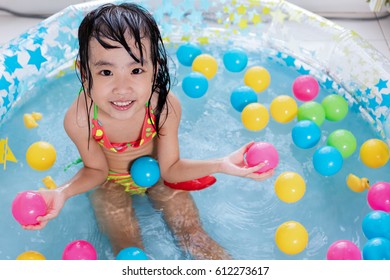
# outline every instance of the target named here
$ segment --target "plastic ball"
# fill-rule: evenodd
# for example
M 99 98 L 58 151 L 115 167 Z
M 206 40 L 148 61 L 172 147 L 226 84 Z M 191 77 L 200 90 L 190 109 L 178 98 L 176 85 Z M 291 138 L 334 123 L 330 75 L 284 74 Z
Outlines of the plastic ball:
M 389 155 L 390 155 L 388 146 L 384 141 L 377 139 L 369 139 L 362 144 L 360 148 L 360 158 L 363 163 L 367 166 L 371 168 L 378 168 L 383 166 L 387 163 L 389 159 Z
M 201 49 L 195 44 L 191 43 L 187 43 L 180 46 L 177 50 L 176 55 L 180 63 L 185 66 L 191 66 L 195 58 L 202 53 Z
M 381 210 L 390 213 L 390 183 L 386 182 L 378 182 L 371 186 L 368 191 L 367 196 L 367 200 L 370 207 L 374 210 Z
M 334 131 L 328 136 L 327 141 L 327 145 L 330 146 L 334 147 L 340 152 L 344 159 L 349 157 L 350 156 L 355 152 L 357 145 L 357 141 L 355 137 L 350 131 L 344 129 L 340 129 L 335 131 Z
M 274 189 L 276 194 L 281 201 L 288 203 L 294 203 L 300 200 L 303 196 L 306 190 L 306 185 L 304 179 L 298 174 L 294 172 L 284 172 L 278 176 L 274 184 Z
M 49 169 L 52 167 L 56 160 L 56 151 L 55 149 L 50 143 L 42 141 L 38 141 L 38 142 L 33 143 L 28 149 L 26 153 L 26 160 L 30 167 L 36 170 L 40 171 L 44 171 Z
M 277 246 L 283 253 L 291 255 L 300 253 L 306 248 L 308 241 L 308 233 L 304 226 L 298 222 L 294 221 L 289 221 L 284 223 L 278 227 L 275 233 L 275 241 Z
M 192 69 L 193 71 L 202 73 L 207 79 L 209 79 L 213 78 L 216 74 L 218 69 L 218 65 L 216 59 L 210 55 L 206 54 L 199 54 L 194 60 L 192 64 Z
M 258 93 L 263 91 L 268 88 L 269 84 L 270 86 L 271 77 L 268 71 L 268 70 L 263 67 L 259 66 L 255 66 L 250 68 L 245 72 L 244 77 L 244 82 L 247 86 L 251 87 L 254 91 Z
M 34 251 L 26 251 L 17 256 L 16 260 L 46 260 L 45 256 L 42 254 L 38 252 Z
M 377 210 L 376 210 L 369 212 L 364 218 L 362 224 L 363 233 L 367 239 L 370 239 L 378 237 L 383 237 L 389 239 L 390 239 L 390 214 L 387 213 L 383 211 Z
M 71 242 L 65 247 L 65 248 L 63 252 L 62 259 L 65 260 L 97 260 L 97 253 L 93 245 L 87 241 L 83 240 L 76 240 Z
M 343 162 L 343 158 L 341 154 L 336 148 L 329 146 L 325 146 L 316 150 L 313 156 L 313 161 L 314 169 L 320 174 L 324 176 L 330 176 L 336 174 L 342 168 Z
M 275 147 L 271 143 L 263 142 L 256 142 L 251 146 L 246 153 L 246 162 L 249 167 L 255 166 L 262 163 L 266 164 L 255 173 L 263 173 L 275 168 L 279 162 L 279 156 L 277 151 Z
M 303 120 L 298 122 L 293 126 L 292 133 L 291 132 L 293 143 L 298 147 L 304 149 L 308 149 L 313 147 L 319 142 L 321 135 L 321 131 L 317 124 L 312 121 L 308 120 Z
M 159 165 L 157 161 L 151 157 L 147 156 L 142 156 L 144 157 L 137 158 L 132 164 L 130 169 L 130 173 L 134 181 L 138 186 L 145 187 L 150 187 L 157 183 L 160 178 L 160 170 Z
M 299 100 L 306 102 L 306 101 L 310 101 L 316 98 L 319 92 L 319 85 L 317 81 L 313 76 L 307 75 L 303 75 L 296 78 L 293 83 L 292 90 L 295 97 Z
M 328 249 L 327 254 L 326 256 L 327 260 L 361 260 L 362 258 L 362 254 L 359 248 L 352 242 L 348 240 L 338 240 L 330 245 Z
M 47 209 L 46 203 L 44 199 L 38 192 L 29 191 L 25 191 L 17 194 L 15 198 L 12 203 L 12 214 L 16 221 L 25 226 L 28 225 L 34 225 L 39 224 L 37 217 L 46 215 Z
M 234 109 L 239 112 L 242 112 L 246 105 L 257 102 L 257 96 L 253 89 L 247 86 L 241 86 L 239 87 L 234 89 L 230 97 L 230 101 Z
M 321 104 L 318 103 L 314 101 L 310 101 L 302 104 L 298 109 L 298 111 L 297 115 L 298 121 L 305 120 L 310 120 L 314 122 L 319 126 L 321 126 L 325 120 L 325 112 Z
M 231 72 L 241 72 L 247 65 L 248 61 L 248 57 L 247 54 L 241 49 L 235 48 L 225 52 L 223 56 L 223 62 L 226 69 Z
M 121 250 L 116 257 L 116 260 L 148 260 L 148 258 L 146 254 L 140 249 L 136 247 L 129 247 Z
M 367 241 L 363 248 L 363 259 L 366 260 L 390 260 L 390 240 L 380 237 L 378 238 L 374 238 Z
M 298 109 L 298 106 L 296 102 L 292 97 L 285 95 L 281 95 L 276 97 L 272 100 L 272 101 L 270 105 L 270 113 L 274 120 L 280 123 L 287 123 L 291 121 L 296 117 Z
M 266 127 L 269 121 L 269 114 L 267 109 L 264 105 L 257 103 L 250 103 L 242 110 L 241 115 L 241 119 L 243 124 L 246 129 L 253 131 L 258 131 Z
M 330 121 L 339 121 L 343 119 L 344 119 L 348 112 L 348 104 L 346 100 L 341 96 L 336 94 L 331 94 L 327 96 L 326 96 L 321 103 L 324 109 L 325 113 L 325 118 Z
M 198 98 L 204 96 L 208 89 L 208 81 L 206 77 L 202 74 L 197 72 L 191 72 L 183 78 L 182 84 L 182 88 L 185 94 L 190 97 L 193 98 Z

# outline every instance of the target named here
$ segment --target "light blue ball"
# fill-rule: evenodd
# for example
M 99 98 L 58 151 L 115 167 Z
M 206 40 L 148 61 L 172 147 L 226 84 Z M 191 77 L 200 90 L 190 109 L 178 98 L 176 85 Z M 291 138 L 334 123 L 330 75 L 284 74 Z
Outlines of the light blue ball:
M 308 149 L 313 147 L 319 142 L 321 135 L 321 131 L 318 125 L 312 121 L 308 120 L 304 120 L 297 122 L 294 126 L 292 130 L 292 139 L 294 144 L 298 147 L 304 149 Z
M 185 94 L 190 97 L 193 98 L 198 98 L 204 96 L 208 89 L 208 81 L 206 77 L 202 74 L 198 72 L 192 72 L 185 76 L 182 82 L 182 88 Z
M 186 43 L 188 44 L 184 44 L 179 47 L 176 53 L 178 60 L 182 65 L 187 66 L 192 66 L 192 64 L 195 58 L 202 53 L 201 49 L 195 44 L 191 43 Z
M 366 260 L 390 260 L 390 240 L 387 239 L 382 237 L 377 237 L 379 238 L 374 238 L 367 241 L 363 248 L 363 259 Z
M 372 239 L 378 237 L 383 237 L 389 239 L 390 239 L 390 214 L 387 213 L 383 211 L 377 210 L 368 213 L 364 218 L 362 224 L 363 233 L 367 239 Z
M 329 146 L 323 146 L 325 147 L 318 148 L 315 152 L 313 156 L 313 161 L 314 169 L 320 174 L 324 176 L 330 176 L 336 174 L 342 168 L 343 162 L 343 158 L 341 154 L 336 148 Z
M 160 178 L 160 170 L 158 162 L 150 156 L 142 156 L 144 157 L 137 158 L 132 164 L 130 169 L 130 173 L 134 181 L 138 186 L 145 187 L 150 187 L 157 183 Z
M 116 260 L 148 260 L 148 258 L 144 252 L 140 249 L 136 247 L 129 247 L 121 250 L 116 257 Z
M 251 88 L 247 86 L 241 86 L 239 87 L 234 89 L 230 97 L 230 101 L 234 109 L 239 112 L 242 112 L 246 105 L 257 102 L 258 100 L 257 96 L 254 90 Z
M 225 52 L 223 56 L 223 62 L 226 69 L 231 72 L 240 72 L 246 68 L 248 61 L 248 57 L 246 53 L 242 50 L 238 48 L 234 48 Z

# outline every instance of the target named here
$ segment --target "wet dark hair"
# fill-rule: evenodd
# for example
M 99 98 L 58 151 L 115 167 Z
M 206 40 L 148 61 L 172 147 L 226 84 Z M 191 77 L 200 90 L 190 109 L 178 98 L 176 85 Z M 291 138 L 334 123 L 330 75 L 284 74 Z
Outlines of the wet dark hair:
M 143 64 L 144 60 L 144 52 L 141 39 L 148 38 L 151 46 L 150 57 L 153 68 L 153 82 L 148 104 L 150 110 L 153 93 L 158 95 L 157 107 L 153 108 L 156 119 L 154 126 L 158 136 L 160 125 L 160 117 L 163 110 L 168 110 L 167 99 L 171 84 L 167 61 L 167 55 L 158 26 L 152 15 L 142 6 L 132 3 L 123 3 L 118 5 L 112 4 L 105 4 L 88 13 L 81 23 L 78 31 L 79 47 L 79 51 L 78 55 L 80 78 L 85 99 L 87 100 L 87 95 L 91 98 L 92 102 L 89 106 L 86 101 L 88 120 L 93 103 L 90 93 L 93 86 L 93 82 L 91 72 L 89 66 L 89 44 L 91 39 L 94 38 L 106 49 L 116 48 L 117 47 L 109 44 L 106 39 L 119 43 L 137 63 Z M 137 57 L 131 50 L 125 39 L 129 36 L 134 40 L 135 44 L 139 51 L 140 57 Z M 84 87 L 84 81 L 87 81 L 87 88 Z M 88 122 L 89 131 L 90 136 L 90 122 Z

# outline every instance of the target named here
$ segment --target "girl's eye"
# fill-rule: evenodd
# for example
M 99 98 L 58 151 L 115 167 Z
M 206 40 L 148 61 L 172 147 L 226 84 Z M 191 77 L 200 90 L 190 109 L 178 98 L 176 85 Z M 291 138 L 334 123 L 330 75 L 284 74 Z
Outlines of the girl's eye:
M 132 74 L 140 74 L 144 72 L 141 68 L 136 68 L 132 70 Z
M 105 76 L 109 76 L 113 74 L 112 73 L 110 70 L 102 70 L 101 73 L 101 75 Z

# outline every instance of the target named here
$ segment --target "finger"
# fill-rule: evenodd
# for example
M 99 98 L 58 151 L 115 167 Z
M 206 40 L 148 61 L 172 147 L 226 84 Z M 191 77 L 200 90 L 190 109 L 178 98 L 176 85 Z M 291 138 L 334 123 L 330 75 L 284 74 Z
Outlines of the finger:
M 241 150 L 244 150 L 246 154 L 246 152 L 250 149 L 249 148 L 256 142 L 252 141 L 248 143 L 243 146 Z

